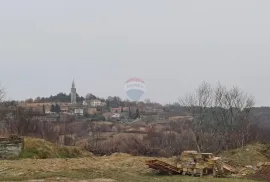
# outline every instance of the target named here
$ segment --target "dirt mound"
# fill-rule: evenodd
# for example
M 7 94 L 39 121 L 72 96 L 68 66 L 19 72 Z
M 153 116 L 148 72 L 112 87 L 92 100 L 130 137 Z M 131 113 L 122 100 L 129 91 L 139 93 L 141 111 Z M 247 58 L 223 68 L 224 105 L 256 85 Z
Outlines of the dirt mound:
M 93 155 L 91 153 L 84 150 L 82 148 L 76 147 L 59 146 L 57 145 L 42 139 L 36 138 L 26 137 L 25 139 L 24 148 L 21 155 L 21 158 L 34 158 L 38 159 L 53 158 L 70 158 L 85 157 L 89 157 Z
M 253 145 L 248 145 L 242 148 L 234 149 L 236 150 L 231 150 L 223 152 L 218 156 L 220 156 L 229 164 L 235 167 L 241 167 L 249 165 L 256 166 L 258 162 L 262 162 L 269 161 L 269 160 L 265 155 L 265 150 L 267 147 L 267 145 L 259 144 L 251 144 Z
M 252 179 L 257 180 L 270 181 L 270 166 L 263 166 L 261 169 L 254 174 L 249 177 Z

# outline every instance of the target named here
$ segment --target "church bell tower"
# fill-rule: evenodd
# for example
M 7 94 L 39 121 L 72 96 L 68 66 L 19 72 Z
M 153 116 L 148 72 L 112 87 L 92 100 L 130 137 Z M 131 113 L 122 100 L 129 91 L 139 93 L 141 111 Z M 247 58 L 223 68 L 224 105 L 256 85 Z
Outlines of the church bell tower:
M 71 91 L 71 104 L 76 104 L 76 91 L 74 79 L 73 79 Z

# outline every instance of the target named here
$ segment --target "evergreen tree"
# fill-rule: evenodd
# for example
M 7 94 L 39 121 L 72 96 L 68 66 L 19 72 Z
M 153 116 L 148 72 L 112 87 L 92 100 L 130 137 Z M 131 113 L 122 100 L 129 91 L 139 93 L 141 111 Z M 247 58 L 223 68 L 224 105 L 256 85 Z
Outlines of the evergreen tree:
M 55 107 L 55 111 L 56 113 L 60 113 L 61 111 L 60 105 L 58 104 L 56 104 Z
M 90 93 L 88 93 L 87 95 L 86 93 L 85 99 L 88 100 L 93 100 L 98 98 L 94 95 Z
M 129 106 L 129 118 L 131 118 L 131 111 Z
M 55 112 L 55 107 L 53 103 L 51 106 L 51 107 L 50 111 L 53 112 Z
M 140 116 L 139 109 L 137 107 L 136 112 L 136 118 L 139 118 Z
M 45 105 L 43 103 L 43 112 L 45 115 L 46 110 L 45 112 Z

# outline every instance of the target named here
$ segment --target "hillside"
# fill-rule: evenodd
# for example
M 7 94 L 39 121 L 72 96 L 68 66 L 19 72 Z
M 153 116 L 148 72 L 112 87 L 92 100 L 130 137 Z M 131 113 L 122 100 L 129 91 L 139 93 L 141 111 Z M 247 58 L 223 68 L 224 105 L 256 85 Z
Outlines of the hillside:
M 198 178 L 178 176 L 163 176 L 155 174 L 144 164 L 145 160 L 154 159 L 150 157 L 143 157 L 137 156 L 137 157 L 126 154 L 118 153 L 108 156 L 103 156 L 99 157 L 93 156 L 89 153 L 77 147 L 61 147 L 40 139 L 26 138 L 25 145 L 25 149 L 22 156 L 23 159 L 17 160 L 2 160 L 0 166 L 1 181 L 14 181 L 36 179 L 48 179 L 45 181 L 66 181 L 70 180 L 75 181 L 83 180 L 97 182 L 113 182 L 117 181 L 122 182 L 127 182 L 160 181 L 158 182 L 165 181 L 202 182 L 247 182 L 251 180 L 243 180 L 234 178 L 228 179 L 221 179 L 208 177 L 202 178 Z M 236 152 L 232 151 L 229 153 L 223 153 L 223 155 L 236 161 L 239 165 L 241 161 Z M 235 150 L 245 157 L 252 157 L 254 152 L 244 154 L 243 151 L 239 151 Z M 166 162 L 173 163 L 173 158 L 158 158 L 161 160 Z M 254 150 L 262 151 L 263 145 L 254 146 Z M 255 159 L 259 161 L 267 158 L 263 157 Z M 258 161 L 254 161 L 255 164 Z M 245 164 L 246 161 L 242 163 Z

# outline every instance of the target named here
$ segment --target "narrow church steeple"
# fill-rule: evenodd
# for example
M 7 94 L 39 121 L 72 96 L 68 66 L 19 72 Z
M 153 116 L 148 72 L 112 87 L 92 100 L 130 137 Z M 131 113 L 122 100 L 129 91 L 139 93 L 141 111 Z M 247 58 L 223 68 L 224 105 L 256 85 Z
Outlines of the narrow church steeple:
M 71 104 L 76 104 L 76 91 L 74 78 L 72 82 L 71 95 Z
M 75 88 L 75 83 L 73 78 L 72 84 L 72 88 Z

